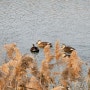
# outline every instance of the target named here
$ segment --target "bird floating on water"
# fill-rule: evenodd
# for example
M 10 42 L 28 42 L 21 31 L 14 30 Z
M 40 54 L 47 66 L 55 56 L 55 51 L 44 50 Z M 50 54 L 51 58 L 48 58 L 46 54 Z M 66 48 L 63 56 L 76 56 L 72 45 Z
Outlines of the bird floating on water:
M 62 44 L 61 49 L 66 53 L 71 54 L 73 50 L 74 50 L 76 49 L 70 46 L 66 46 L 65 44 Z
M 52 44 L 48 42 L 43 42 L 40 40 L 39 39 L 37 43 L 35 43 L 39 46 L 37 47 L 43 48 L 47 45 L 51 45 L 49 46 L 52 47 Z
M 71 54 L 65 53 L 65 51 L 62 55 L 62 57 L 69 57 L 70 59 Z
M 31 47 L 30 51 L 33 53 L 39 53 L 39 51 L 38 47 L 36 47 L 33 43 L 33 47 Z

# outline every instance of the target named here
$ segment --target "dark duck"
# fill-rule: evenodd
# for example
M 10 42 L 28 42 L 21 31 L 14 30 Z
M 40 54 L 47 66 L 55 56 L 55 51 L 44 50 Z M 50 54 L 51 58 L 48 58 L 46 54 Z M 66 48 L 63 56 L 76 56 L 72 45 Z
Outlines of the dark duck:
M 73 50 L 76 50 L 74 48 L 70 46 L 66 46 L 64 43 L 61 48 L 66 54 L 71 54 Z
M 31 47 L 30 51 L 33 53 L 39 53 L 39 51 L 38 47 L 36 47 L 33 43 L 33 47 Z
M 52 47 L 52 44 L 48 42 L 43 42 L 40 40 L 39 39 L 37 43 L 35 43 L 39 46 L 37 47 L 43 48 L 47 45 L 51 45 L 49 46 Z

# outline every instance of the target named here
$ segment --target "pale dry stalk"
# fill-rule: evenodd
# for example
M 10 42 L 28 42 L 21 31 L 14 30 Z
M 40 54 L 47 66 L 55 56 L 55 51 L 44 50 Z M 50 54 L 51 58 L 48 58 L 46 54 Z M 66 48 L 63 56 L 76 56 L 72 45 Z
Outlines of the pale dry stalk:
M 71 76 L 69 76 L 71 80 L 74 80 L 72 81 L 79 79 L 80 78 L 81 70 L 82 62 L 80 58 L 78 56 L 76 51 L 74 50 L 71 54 L 67 68 L 69 69 L 69 75 Z
M 55 44 L 55 56 L 56 60 L 60 60 L 60 59 L 62 55 L 61 49 L 59 41 L 56 41 Z
M 9 59 L 13 59 L 14 55 L 15 54 L 14 49 L 16 46 L 16 44 L 14 43 L 10 44 L 5 44 L 4 47 L 7 53 Z
M 51 75 L 51 70 L 54 66 L 54 64 L 50 64 L 50 63 L 54 56 L 51 54 L 50 47 L 48 44 L 46 47 L 45 45 L 44 52 L 45 56 L 45 60 L 42 61 L 40 72 L 40 80 L 42 85 L 47 89 L 48 89 L 50 83 L 54 83 L 54 79 Z
M 70 58 L 68 58 L 66 65 L 66 67 L 63 71 L 61 75 L 62 76 L 61 81 L 61 83 L 65 88 L 70 85 L 70 81 L 72 84 L 72 80 L 73 81 L 79 80 L 81 76 L 81 72 L 82 62 L 78 56 L 76 51 L 74 50 L 71 54 Z M 62 81 L 63 81 L 63 82 L 62 83 Z
M 46 90 L 44 89 L 43 89 L 39 81 L 36 77 L 32 76 L 29 82 L 26 86 L 27 88 L 28 86 L 27 90 L 30 90 L 31 87 L 31 90 Z
M 86 81 L 88 86 L 88 90 L 90 90 L 90 67 L 88 70 L 88 74 L 86 78 Z

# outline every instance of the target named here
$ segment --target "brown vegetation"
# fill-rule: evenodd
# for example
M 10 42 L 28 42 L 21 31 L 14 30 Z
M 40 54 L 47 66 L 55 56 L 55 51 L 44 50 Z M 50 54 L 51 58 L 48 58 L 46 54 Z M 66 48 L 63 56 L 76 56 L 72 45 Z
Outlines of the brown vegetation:
M 34 58 L 34 57 L 31 56 L 26 54 L 24 55 L 21 54 L 15 43 L 11 44 L 8 44 L 4 45 L 4 47 L 6 51 L 9 61 L 6 63 L 2 64 L 2 66 L 0 66 L 0 90 L 68 90 L 68 88 L 72 90 L 80 90 L 78 89 L 73 88 L 72 83 L 74 83 L 74 87 L 76 86 L 76 82 L 78 82 L 82 83 L 81 81 L 82 77 L 81 72 L 82 74 L 82 64 L 83 64 L 80 58 L 75 50 L 72 52 L 70 57 L 63 57 L 63 53 L 64 53 L 61 49 L 60 44 L 57 40 L 55 44 L 55 48 L 52 54 L 50 48 L 50 47 L 48 44 L 44 49 L 45 58 L 42 61 L 41 67 L 39 68 L 38 69 L 37 63 Z M 87 80 L 88 90 L 90 89 L 90 68 L 88 71 Z M 56 61 L 56 63 L 51 63 L 52 60 Z M 82 90 L 86 90 L 86 88 L 82 87 L 85 89 L 79 89 Z M 56 71 L 54 70 L 56 67 Z M 27 75 L 30 74 L 30 76 Z M 83 79 L 84 81 L 86 80 L 84 79 Z

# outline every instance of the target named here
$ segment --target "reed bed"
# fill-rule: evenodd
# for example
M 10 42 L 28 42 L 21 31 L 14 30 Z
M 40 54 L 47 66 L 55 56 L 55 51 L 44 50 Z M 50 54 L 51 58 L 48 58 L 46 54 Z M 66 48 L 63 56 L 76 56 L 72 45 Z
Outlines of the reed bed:
M 77 51 L 75 50 L 72 52 L 70 57 L 64 57 L 64 53 L 62 49 L 59 41 L 57 41 L 56 40 L 54 49 L 52 52 L 49 45 L 46 46 L 43 51 L 44 53 L 45 58 L 42 61 L 40 68 L 38 68 L 38 65 L 35 59 L 31 55 L 27 54 L 22 55 L 22 54 L 15 43 L 9 44 L 4 45 L 3 49 L 6 51 L 7 59 L 8 57 L 8 62 L 5 63 L 0 66 L 0 90 L 90 90 L 90 69 L 88 65 L 89 64 L 87 64 L 81 60 L 77 53 Z M 84 66 L 87 66 L 88 70 L 87 75 L 85 76 L 83 75 L 83 71 L 82 67 Z

